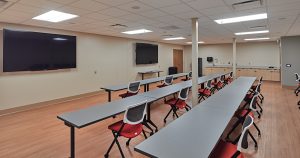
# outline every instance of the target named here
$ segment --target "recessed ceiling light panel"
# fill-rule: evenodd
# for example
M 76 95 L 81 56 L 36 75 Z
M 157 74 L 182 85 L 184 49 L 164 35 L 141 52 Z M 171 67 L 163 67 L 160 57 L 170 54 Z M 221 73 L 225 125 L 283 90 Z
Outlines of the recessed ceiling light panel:
M 71 19 L 78 17 L 78 15 L 71 14 L 57 11 L 53 10 L 50 11 L 40 15 L 33 18 L 32 19 L 45 21 L 52 22 L 59 22 Z
M 243 35 L 256 34 L 269 33 L 269 30 L 264 30 L 260 31 L 256 31 L 246 32 L 240 32 L 234 34 L 236 35 Z
M 252 41 L 265 40 L 269 40 L 271 38 L 267 37 L 262 37 L 264 38 L 253 38 L 243 39 L 246 41 Z
M 168 40 L 166 41 L 174 40 L 178 40 L 187 39 L 183 37 L 172 37 L 170 38 L 165 38 L 162 40 Z
M 131 34 L 129 35 L 136 34 L 140 34 L 152 32 L 151 30 L 143 29 L 137 29 L 139 30 L 126 31 L 121 33 L 127 34 Z
M 236 17 L 223 19 L 215 20 L 216 23 L 221 24 L 235 23 L 239 22 L 250 21 L 263 19 L 267 19 L 267 13 L 263 13 L 261 14 L 257 14 L 245 16 Z

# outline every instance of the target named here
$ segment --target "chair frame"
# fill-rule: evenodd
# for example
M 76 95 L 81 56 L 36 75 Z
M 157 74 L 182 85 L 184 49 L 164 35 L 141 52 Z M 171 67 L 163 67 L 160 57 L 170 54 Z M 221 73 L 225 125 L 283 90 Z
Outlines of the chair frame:
M 139 93 L 141 83 L 138 81 L 134 82 L 131 82 L 128 84 L 127 91 L 125 94 L 125 96 L 121 98 L 125 98 L 128 97 L 130 93 L 134 94 L 134 95 L 138 94 L 138 91 Z M 139 83 L 137 91 L 131 91 L 130 89 L 130 85 L 134 83 Z
M 119 142 L 118 139 L 118 137 L 122 136 L 119 134 L 121 133 L 123 129 L 126 124 L 135 125 L 142 123 L 144 126 L 145 120 L 145 118 L 147 114 L 147 108 L 148 104 L 147 101 L 145 101 L 143 102 L 129 106 L 127 108 L 124 115 L 123 122 L 120 129 L 117 131 L 113 131 L 112 129 L 112 133 L 114 137 L 113 141 L 109 147 L 109 148 L 104 156 L 106 158 L 108 158 L 111 150 L 115 143 L 117 144 L 119 150 L 122 157 L 123 158 L 125 158 L 124 154 L 122 150 Z M 141 119 L 135 122 L 130 122 L 132 121 L 128 120 L 127 115 L 128 111 L 132 108 L 143 105 L 144 104 L 146 104 Z M 145 138 L 146 140 L 147 138 L 147 136 L 143 128 L 142 132 Z M 128 146 L 131 140 L 131 138 L 129 138 L 126 143 L 127 147 Z
M 203 100 L 201 99 L 205 100 L 205 96 L 207 98 L 211 96 L 213 92 L 212 93 L 213 88 L 211 84 L 212 80 L 210 80 L 206 82 L 206 85 L 203 91 L 204 92 L 206 90 L 210 90 L 211 94 L 207 96 L 203 94 L 203 95 L 199 93 L 198 96 L 198 101 L 199 103 Z

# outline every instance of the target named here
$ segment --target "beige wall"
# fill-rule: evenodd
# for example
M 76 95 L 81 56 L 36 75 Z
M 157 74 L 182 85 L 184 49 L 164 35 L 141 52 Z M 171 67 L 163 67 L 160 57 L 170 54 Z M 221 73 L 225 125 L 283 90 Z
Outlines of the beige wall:
M 237 43 L 237 66 L 271 66 L 280 67 L 280 51 L 278 44 L 275 42 L 256 42 L 250 43 Z M 214 65 L 232 65 L 232 44 L 215 44 L 217 45 L 211 44 L 213 45 L 199 45 L 199 57 L 203 58 L 203 63 L 204 67 L 213 65 L 206 61 L 206 57 L 214 57 Z M 185 46 L 184 51 L 184 63 L 185 71 L 189 71 L 191 62 L 191 46 Z
M 18 29 L 63 34 L 77 35 L 77 68 L 72 70 L 39 72 L 32 72 L 12 74 L 0 74 L 0 110 L 41 102 L 92 92 L 97 91 L 103 86 L 113 85 L 126 83 L 141 78 L 137 74 L 138 71 L 157 69 L 163 70 L 162 75 L 166 75 L 168 67 L 173 65 L 173 49 L 183 49 L 183 46 L 159 43 L 159 63 L 151 65 L 135 65 L 135 60 L 134 43 L 139 42 L 146 42 L 137 40 L 113 37 L 71 32 L 59 30 L 7 24 L 0 24 L 2 28 Z M 2 45 L 0 49 L 2 50 Z

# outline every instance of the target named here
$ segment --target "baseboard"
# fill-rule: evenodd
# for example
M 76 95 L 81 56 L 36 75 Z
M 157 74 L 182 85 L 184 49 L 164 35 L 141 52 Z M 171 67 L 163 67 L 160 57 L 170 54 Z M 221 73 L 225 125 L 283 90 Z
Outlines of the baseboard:
M 58 104 L 75 100 L 80 99 L 87 97 L 95 96 L 96 95 L 103 94 L 104 92 L 102 89 L 101 91 L 97 91 L 83 94 L 67 97 L 53 100 L 31 104 L 18 107 L 16 107 L 8 109 L 0 110 L 0 116 L 16 113 L 21 112 L 38 108 L 40 108 L 52 105 Z

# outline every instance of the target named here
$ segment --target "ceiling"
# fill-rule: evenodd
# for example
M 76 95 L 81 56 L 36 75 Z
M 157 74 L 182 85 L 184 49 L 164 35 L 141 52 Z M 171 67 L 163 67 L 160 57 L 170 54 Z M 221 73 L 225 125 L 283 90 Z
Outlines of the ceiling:
M 250 4 L 233 7 L 232 4 L 247 0 L 6 0 L 9 2 L 0 8 L 0 21 L 3 22 L 29 25 L 60 29 L 97 34 L 138 39 L 177 44 L 186 44 L 185 42 L 191 41 L 191 18 L 195 17 L 199 17 L 199 40 L 209 43 L 227 43 L 231 42 L 235 32 L 254 31 L 256 30 L 269 29 L 271 33 L 262 35 L 248 35 L 236 38 L 241 42 L 245 38 L 259 37 L 266 36 L 271 37 L 271 40 L 276 40 L 281 36 L 300 35 L 300 20 L 299 16 L 300 10 L 300 0 L 263 0 L 262 5 Z M 58 23 L 53 23 L 34 20 L 31 18 L 51 10 L 55 10 L 78 15 L 80 16 L 77 18 Z M 268 19 L 246 22 L 220 25 L 214 22 L 216 19 L 247 15 L 268 12 Z M 120 32 L 142 28 L 149 29 L 154 32 L 150 33 L 137 35 L 127 35 Z M 186 40 L 170 41 L 163 41 L 162 38 L 171 36 L 175 37 L 180 36 L 187 38 Z M 127 28 L 115 28 L 110 25 L 121 24 L 128 26 Z M 267 28 L 260 28 L 256 26 L 263 26 Z

